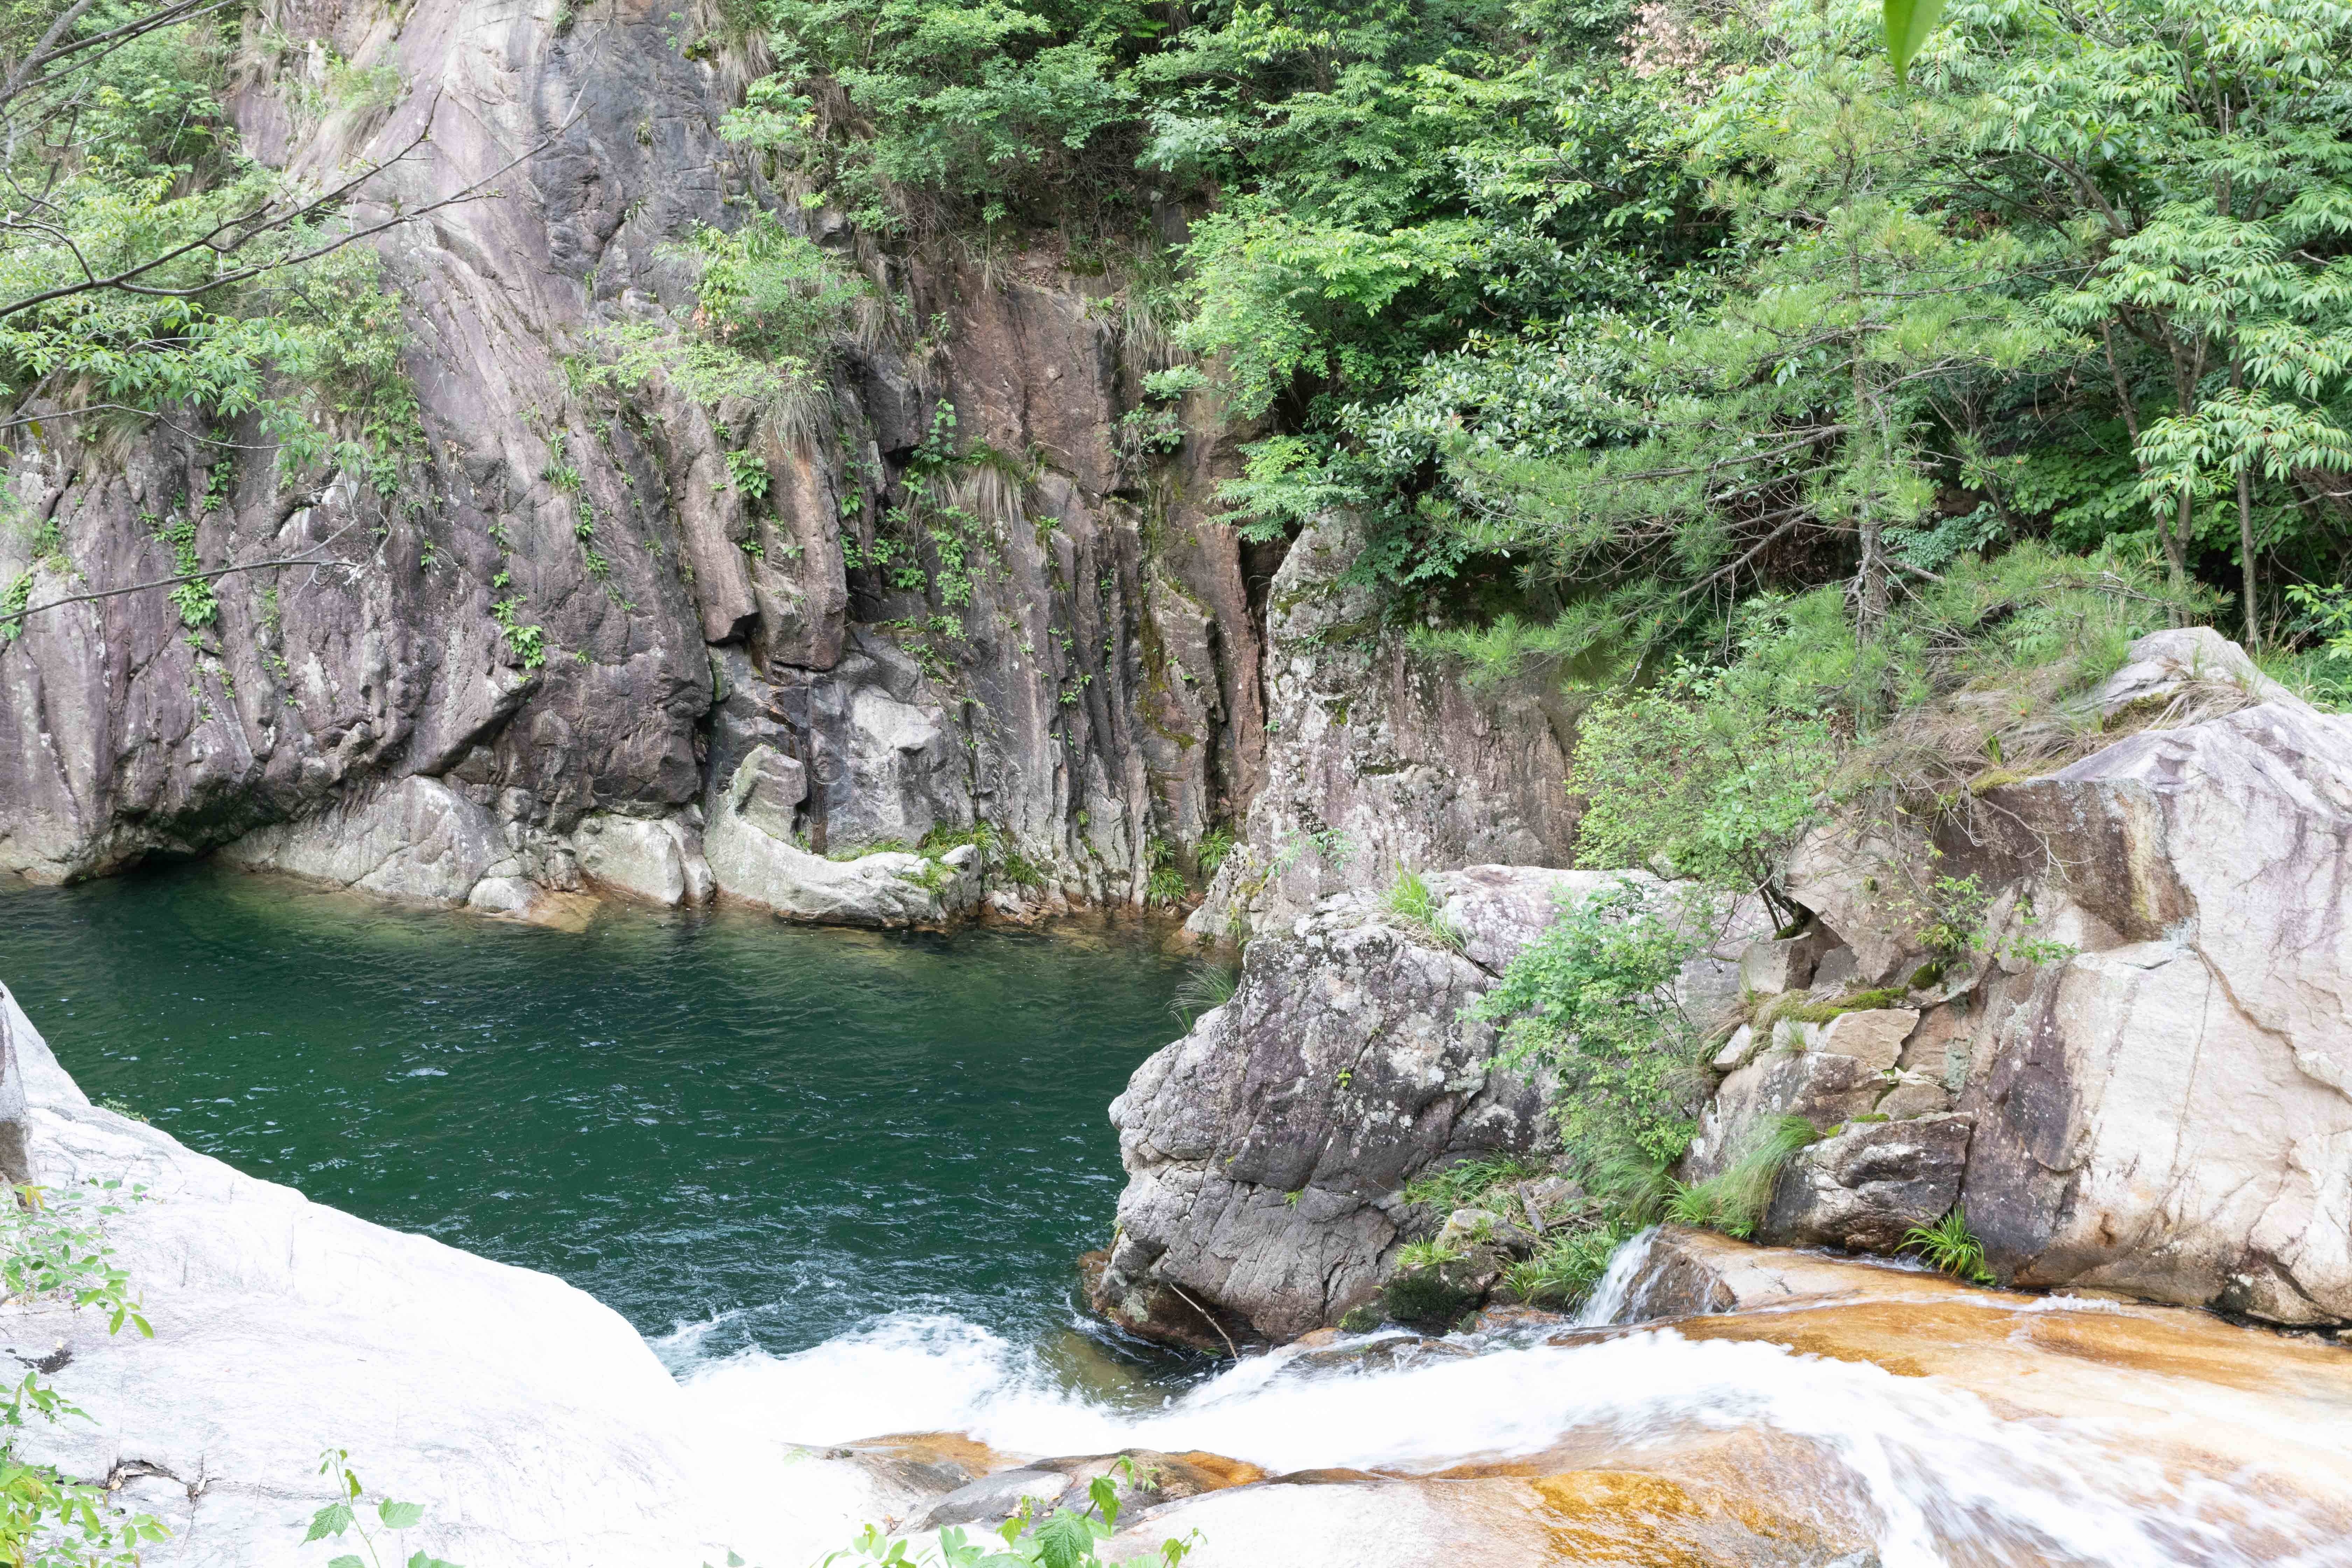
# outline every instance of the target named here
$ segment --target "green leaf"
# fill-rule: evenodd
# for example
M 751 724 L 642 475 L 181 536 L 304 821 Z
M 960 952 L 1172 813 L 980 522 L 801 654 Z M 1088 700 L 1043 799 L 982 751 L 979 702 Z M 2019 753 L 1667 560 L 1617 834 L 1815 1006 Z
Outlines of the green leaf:
M 330 1560 L 328 1568 L 367 1568 L 362 1560 L 356 1554 L 346 1553 Z
M 315 1513 L 305 1540 L 306 1543 L 322 1539 L 329 1535 L 341 1535 L 353 1523 L 352 1511 L 347 1504 L 340 1502 L 322 1508 Z
M 1090 1521 L 1066 1510 L 1058 1510 L 1037 1525 L 1033 1537 L 1037 1549 L 1038 1560 L 1045 1568 L 1079 1568 L 1092 1557 L 1097 1533 L 1089 1527 Z
M 1885 36 L 1888 53 L 1899 77 L 1907 79 L 1907 68 L 1935 28 L 1944 9 L 1944 0 L 1884 0 Z
M 379 1514 L 385 1527 L 395 1530 L 404 1530 L 417 1523 L 423 1517 L 425 1510 L 424 1505 L 411 1502 L 398 1502 L 387 1500 L 380 1504 Z

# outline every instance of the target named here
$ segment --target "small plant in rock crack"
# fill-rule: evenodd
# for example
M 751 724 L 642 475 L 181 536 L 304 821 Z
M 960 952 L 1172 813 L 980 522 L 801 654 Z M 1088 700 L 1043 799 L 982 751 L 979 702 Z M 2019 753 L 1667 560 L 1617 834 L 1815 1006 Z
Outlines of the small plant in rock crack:
M 1233 996 L 1240 981 L 1240 970 L 1235 966 L 1208 962 L 1196 963 L 1171 998 L 1170 1010 L 1190 1024 L 1197 1016 L 1225 1005 Z
M 1748 1237 L 1761 1222 L 1769 1206 L 1780 1172 L 1798 1152 L 1820 1140 L 1823 1134 L 1804 1117 L 1779 1116 L 1758 1131 L 1720 1174 L 1691 1184 L 1675 1184 L 1665 1207 L 1666 1217 L 1677 1224 L 1714 1228 L 1734 1237 Z
M 887 1536 L 879 1527 L 869 1525 L 846 1549 L 827 1555 L 818 1568 L 1175 1568 L 1196 1546 L 1199 1535 L 1168 1539 L 1150 1555 L 1108 1562 L 1099 1552 L 1115 1531 L 1121 1509 L 1118 1484 L 1139 1485 L 1137 1468 L 1132 1458 L 1121 1458 L 1111 1474 L 1097 1477 L 1087 1485 L 1087 1504 L 1082 1509 L 1059 1508 L 1039 1515 L 1033 1499 L 996 1531 L 1003 1544 L 998 1549 L 984 1537 L 975 1541 L 952 1525 L 940 1531 L 936 1550 L 916 1549 L 906 1538 Z M 730 1565 L 741 1563 L 730 1553 Z
M 1932 1226 L 1915 1226 L 1906 1235 L 1899 1250 L 1915 1251 L 1931 1267 L 1948 1275 L 1978 1284 L 1991 1285 L 1999 1280 L 1989 1266 L 1981 1241 L 1974 1235 L 1962 1210 L 1957 1205 Z
M 354 1537 L 367 1555 L 346 1552 L 331 1559 L 326 1568 L 385 1568 L 386 1561 L 409 1568 L 459 1568 L 419 1548 L 403 1560 L 389 1539 L 420 1523 L 425 1510 L 423 1504 L 380 1499 L 371 1510 L 362 1507 L 365 1488 L 349 1465 L 349 1451 L 333 1447 L 323 1452 L 319 1473 L 331 1477 L 342 1498 L 315 1512 L 303 1542 Z M 381 1549 L 389 1547 L 395 1554 L 387 1561 Z M 372 1511 L 376 1526 L 372 1530 L 365 1519 Z
M 1196 859 L 1201 874 L 1204 879 L 1213 878 L 1236 847 L 1234 837 L 1229 828 L 1220 826 L 1212 829 L 1202 836 L 1196 848 Z
M 766 459 L 757 452 L 737 449 L 725 452 L 725 459 L 732 489 L 746 500 L 755 501 L 764 499 L 770 491 L 772 478 Z
M 1383 908 L 1399 921 L 1440 946 L 1458 952 L 1465 945 L 1468 935 L 1444 910 L 1444 900 L 1418 872 L 1399 865 L 1396 878 L 1383 898 Z

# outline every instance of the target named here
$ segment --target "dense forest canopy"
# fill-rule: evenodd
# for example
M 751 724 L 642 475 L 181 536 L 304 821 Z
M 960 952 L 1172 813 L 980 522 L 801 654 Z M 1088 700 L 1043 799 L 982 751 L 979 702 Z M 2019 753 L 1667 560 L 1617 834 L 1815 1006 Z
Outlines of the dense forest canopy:
M 728 13 L 773 59 L 730 129 L 876 231 L 1013 233 L 1050 226 L 1120 268 L 1213 376 L 1233 415 L 1265 431 L 1229 500 L 1250 526 L 1271 532 L 1346 503 L 1378 520 L 1366 572 L 1474 617 L 1504 560 L 1521 616 L 1572 611 L 1553 649 L 1720 614 L 1729 597 L 1852 575 L 1863 629 L 1888 616 L 1902 582 L 2020 539 L 2152 563 L 2175 594 L 2210 585 L 2250 643 L 2310 628 L 2289 587 L 2329 588 L 2344 574 L 2347 288 L 2347 10 L 2325 0 L 1953 5 L 1906 81 L 1888 64 L 1876 5 L 1488 4 L 1061 7 L 744 0 Z M 1185 241 L 1160 254 L 1151 213 L 1176 202 L 1192 216 Z
M 1202 381 L 1255 438 L 1222 500 L 1246 531 L 1284 537 L 1341 508 L 1362 520 L 1356 577 L 1379 584 L 1425 650 L 1486 678 L 1622 685 L 1589 715 L 1578 771 L 1596 806 L 1587 841 L 1613 863 L 1661 851 L 1734 882 L 1762 876 L 1832 771 L 1916 809 L 2081 749 L 2063 702 L 2149 628 L 2212 618 L 2308 689 L 2337 691 L 2346 674 L 2352 446 L 2344 417 L 2352 353 L 2352 11 L 2329 0 L 1959 0 L 1898 73 L 1877 3 L 1548 0 L 1126 7 L 740 0 L 728 17 L 771 61 L 728 129 L 805 201 L 847 207 L 869 232 L 994 246 L 1056 230 L 1077 262 L 1101 266 L 1179 352 L 1167 393 Z M 2017 699 L 1956 724 L 1954 698 L 1997 689 Z
M 2352 673 L 2352 450 L 2345 408 L 2352 356 L 2352 10 L 2334 0 L 1955 0 L 1906 74 L 1889 61 L 1878 0 L 1401 0 L 1205 5 L 987 0 L 726 0 L 670 40 L 747 83 L 723 131 L 764 173 L 772 209 L 672 240 L 702 268 L 701 342 L 609 333 L 605 374 L 782 393 L 822 374 L 810 353 L 888 302 L 842 258 L 805 238 L 809 211 L 846 214 L 862 245 L 1001 253 L 1049 243 L 1072 270 L 1100 275 L 1155 361 L 1128 436 L 1162 453 L 1184 438 L 1171 408 L 1213 406 L 1248 437 L 1221 501 L 1253 537 L 1280 539 L 1339 509 L 1361 520 L 1356 566 L 1430 656 L 1484 678 L 1632 684 L 1594 711 L 1587 763 L 1642 773 L 1643 736 L 1692 730 L 1716 850 L 1675 841 L 1707 865 L 1754 867 L 1822 773 L 1958 689 L 2018 686 L 2047 707 L 2149 626 L 2210 617 L 2308 688 L 2332 694 Z M 12 390 L 134 420 L 181 408 L 220 419 L 259 410 L 290 463 L 362 462 L 388 488 L 414 426 L 386 296 L 341 190 L 295 189 L 246 155 L 222 106 L 232 81 L 265 79 L 289 44 L 258 11 L 25 0 L 2 16 L 10 214 L 0 228 L 0 372 Z M 335 62 L 306 113 L 398 95 L 396 72 Z M 1973 768 L 2019 762 L 1996 723 L 1969 742 Z M 1953 765 L 1900 777 L 1949 794 L 1972 770 Z M 1629 821 L 1616 852 L 1660 847 L 1658 825 Z

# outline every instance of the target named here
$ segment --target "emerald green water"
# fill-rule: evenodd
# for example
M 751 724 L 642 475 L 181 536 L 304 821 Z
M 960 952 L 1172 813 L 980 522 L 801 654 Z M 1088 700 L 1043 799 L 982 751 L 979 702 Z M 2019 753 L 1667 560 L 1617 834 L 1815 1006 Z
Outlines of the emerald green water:
M 310 892 L 283 881 L 196 867 L 70 888 L 0 890 L 0 974 L 89 1094 L 121 1100 L 193 1147 L 364 1217 L 563 1277 L 613 1305 L 649 1336 L 702 1322 L 698 1350 L 800 1351 L 894 1311 L 946 1312 L 1021 1342 L 1070 1321 L 1075 1255 L 1107 1239 L 1122 1175 L 1106 1107 L 1143 1057 L 1180 1031 L 1166 1006 L 1183 970 L 1150 929 L 1108 925 L 1046 933 L 981 929 L 947 938 L 795 928 L 760 915 L 609 909 L 579 935 Z

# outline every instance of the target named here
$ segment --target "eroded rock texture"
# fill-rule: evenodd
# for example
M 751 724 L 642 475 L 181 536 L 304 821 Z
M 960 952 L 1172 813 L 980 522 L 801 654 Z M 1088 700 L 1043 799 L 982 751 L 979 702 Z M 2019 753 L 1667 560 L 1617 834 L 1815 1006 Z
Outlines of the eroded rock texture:
M 1952 1111 L 1973 1127 L 1952 1195 L 2003 1276 L 2021 1284 L 2098 1286 L 2299 1324 L 2352 1319 L 2352 719 L 2322 715 L 2259 676 L 2241 652 L 2206 630 L 2147 637 L 2092 704 L 2106 716 L 2158 711 L 2161 721 L 2057 772 L 1990 789 L 1972 825 L 1944 829 L 1938 871 L 1975 879 L 1990 898 L 1969 973 L 1941 975 L 1912 997 L 1925 1011 L 1873 1084 L 1895 1131 L 1869 1136 L 1918 1152 L 1910 1192 L 1958 1173 L 1933 1141 L 1907 1135 L 1906 1118 Z M 1851 945 L 1853 984 L 1904 976 L 1927 959 L 1887 845 L 1835 826 L 1820 831 L 1798 854 L 1791 889 Z M 1794 1184 L 1830 1205 L 1805 1216 L 1787 1178 L 1773 1215 L 1784 1237 L 1828 1239 L 1855 1191 L 1832 1175 L 1853 1158 L 1836 1140 L 1799 1158 Z M 1714 1115 L 1725 1123 L 1761 1075 L 1821 1074 L 1836 1066 L 1814 1051 L 1776 1060 L 1769 1051 L 1727 1079 Z M 1859 1095 L 1817 1104 L 1824 1119 L 1862 1114 Z
M 1120 1199 L 1118 1237 L 1093 1292 L 1099 1310 L 1148 1333 L 1213 1347 L 1225 1336 L 1286 1341 L 1331 1321 L 1373 1296 L 1402 1243 L 1432 1234 L 1440 1216 L 1415 1213 L 1400 1190 L 1423 1170 L 1468 1156 L 1541 1149 L 1551 1136 L 1543 1086 L 1496 1066 L 1497 1033 L 1465 1012 L 1569 901 L 1624 879 L 1655 889 L 1648 875 L 1484 866 L 1427 878 L 1458 945 L 1394 915 L 1374 893 L 1334 894 L 1284 932 L 1261 935 L 1249 945 L 1235 996 L 1139 1068 L 1112 1110 L 1130 1182 Z M 1684 977 L 1689 1005 L 1706 1015 L 1737 994 L 1737 941 L 1696 961 Z M 1726 922 L 1754 918 L 1743 905 Z
M 1350 520 L 1338 515 L 1299 535 L 1273 579 L 1267 610 L 1266 737 L 1263 785 L 1253 797 L 1237 851 L 1224 862 L 1190 926 L 1211 938 L 1282 928 L 1329 893 L 1387 884 L 1398 868 L 1442 868 L 1490 863 L 1562 868 L 1572 863 L 1577 809 L 1563 784 L 1573 743 L 1573 719 L 1559 695 L 1537 682 L 1478 689 L 1410 648 L 1404 627 L 1383 624 L 1375 590 L 1342 580 L 1356 557 L 1360 535 Z
M 1129 342 L 1100 290 L 1034 257 L 992 270 L 891 255 L 779 195 L 716 131 L 746 73 L 725 51 L 689 60 L 674 43 L 709 20 L 646 6 L 481 8 L 446 0 L 398 8 L 330 1 L 289 11 L 282 70 L 236 100 L 247 143 L 268 161 L 310 174 L 427 140 L 371 190 L 414 205 L 460 191 L 537 148 L 478 197 L 389 233 L 381 250 L 405 311 L 424 432 L 385 494 L 356 470 L 278 471 L 252 422 L 214 430 L 186 410 L 126 438 L 36 399 L 15 435 L 15 486 L 26 525 L 0 535 L 0 573 L 35 572 L 34 602 L 172 575 L 180 523 L 204 566 L 301 557 L 304 563 L 220 578 L 217 614 L 191 626 L 162 590 L 45 612 L 0 654 L 0 868 L 59 879 L 235 841 L 273 823 L 309 822 L 245 858 L 404 895 L 465 902 L 464 875 L 563 889 L 600 877 L 572 840 L 590 814 L 680 821 L 728 788 L 740 754 L 761 742 L 806 766 L 811 785 L 784 836 L 839 853 L 988 820 L 1046 879 L 1029 899 L 1138 897 L 1154 838 L 1187 845 L 1244 807 L 1262 740 L 1256 627 L 1234 535 L 1208 518 L 1231 452 L 1214 426 L 1194 419 L 1182 451 L 1146 462 L 1113 440 L 1151 358 Z M 694 262 L 675 243 L 761 205 L 842 254 L 893 301 L 883 327 L 839 348 L 827 381 L 800 413 L 584 384 L 615 329 L 690 316 Z M 913 530 L 924 590 L 871 563 L 915 447 L 944 427 L 955 451 L 1001 455 L 952 471 L 942 497 L 960 510 L 970 595 L 940 592 L 939 550 Z M 389 110 L 311 112 L 301 46 L 315 38 L 356 65 L 396 68 L 407 89 Z M 617 885 L 644 896 L 692 895 L 687 847 L 672 867 Z M 730 448 L 766 459 L 770 494 L 751 499 L 728 477 Z M 390 837 L 425 821 L 457 837 L 404 858 Z M 425 802 L 412 778 L 468 803 Z M 43 523 L 63 542 L 35 561 Z

